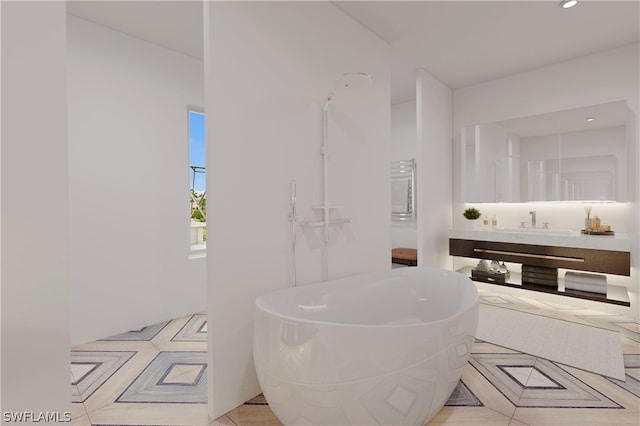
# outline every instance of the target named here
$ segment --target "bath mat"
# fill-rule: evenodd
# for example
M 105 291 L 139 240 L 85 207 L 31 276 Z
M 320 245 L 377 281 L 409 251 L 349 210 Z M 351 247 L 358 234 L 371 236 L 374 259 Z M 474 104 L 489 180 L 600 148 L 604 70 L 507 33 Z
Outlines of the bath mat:
M 608 330 L 493 306 L 480 303 L 477 338 L 484 341 L 601 375 L 624 381 L 625 375 L 621 341 L 618 333 Z

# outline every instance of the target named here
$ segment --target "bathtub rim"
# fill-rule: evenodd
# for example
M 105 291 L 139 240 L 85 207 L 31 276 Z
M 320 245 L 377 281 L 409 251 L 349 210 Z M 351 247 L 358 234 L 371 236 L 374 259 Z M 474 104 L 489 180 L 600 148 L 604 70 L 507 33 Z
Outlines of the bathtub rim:
M 280 313 L 272 309 L 268 309 L 263 306 L 268 304 L 261 299 L 265 296 L 298 288 L 313 286 L 319 287 L 328 283 L 337 282 L 353 278 L 360 277 L 374 276 L 387 273 L 395 273 L 391 271 L 401 271 L 405 268 L 392 269 L 387 271 L 379 271 L 370 273 L 358 274 L 348 277 L 340 278 L 326 282 L 318 282 L 297 287 L 288 287 L 272 291 L 256 298 L 254 303 L 255 309 L 280 319 L 300 323 L 319 324 L 327 326 L 352 327 L 355 328 L 393 328 L 416 327 L 423 327 L 427 325 L 434 325 L 454 320 L 466 314 L 478 306 L 479 298 L 477 287 L 473 281 L 468 277 L 458 272 L 440 268 L 428 267 L 418 267 L 418 269 L 446 272 L 451 274 L 455 274 L 467 279 L 474 292 L 473 298 L 463 309 L 456 313 L 441 319 L 414 323 L 400 324 L 368 324 L 325 321 L 297 317 Z M 394 272 L 401 275 L 404 272 Z

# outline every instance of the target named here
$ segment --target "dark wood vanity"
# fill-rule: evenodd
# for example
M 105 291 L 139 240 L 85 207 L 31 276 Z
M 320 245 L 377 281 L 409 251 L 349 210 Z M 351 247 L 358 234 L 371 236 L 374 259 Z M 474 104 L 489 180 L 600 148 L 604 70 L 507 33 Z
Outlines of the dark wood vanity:
M 622 250 L 599 249 L 538 244 L 528 244 L 500 241 L 491 241 L 480 239 L 450 237 L 449 242 L 449 255 L 477 259 L 496 260 L 524 265 L 532 269 L 553 271 L 559 268 L 568 270 L 593 272 L 626 276 L 630 276 L 630 252 Z M 618 286 L 607 285 L 607 295 L 570 289 L 565 289 L 561 278 L 556 286 L 534 284 L 527 281 L 521 273 L 512 273 L 510 278 L 503 283 L 489 277 L 477 276 L 471 277 L 471 266 L 458 271 L 469 275 L 472 280 L 498 285 L 583 299 L 625 306 L 630 306 L 627 288 Z

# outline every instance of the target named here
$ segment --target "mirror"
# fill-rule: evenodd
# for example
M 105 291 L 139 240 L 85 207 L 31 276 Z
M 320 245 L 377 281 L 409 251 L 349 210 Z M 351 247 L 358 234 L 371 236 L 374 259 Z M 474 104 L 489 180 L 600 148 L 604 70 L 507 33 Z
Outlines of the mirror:
M 625 101 L 620 101 L 492 123 L 472 125 L 462 129 L 458 154 L 460 167 L 461 197 L 462 202 L 517 202 L 540 201 L 627 201 L 628 183 L 628 154 L 631 132 L 627 132 L 627 118 L 630 113 Z

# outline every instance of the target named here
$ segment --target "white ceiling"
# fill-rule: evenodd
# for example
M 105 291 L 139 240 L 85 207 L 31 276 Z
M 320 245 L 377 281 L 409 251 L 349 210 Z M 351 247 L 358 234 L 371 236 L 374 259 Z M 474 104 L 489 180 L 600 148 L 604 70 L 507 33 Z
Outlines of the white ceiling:
M 640 13 L 638 1 L 582 1 L 572 9 L 563 9 L 558 1 L 481 1 L 337 2 L 338 6 L 390 44 L 392 48 L 392 93 L 395 102 L 415 99 L 414 70 L 422 67 L 450 88 L 458 88 L 613 48 L 638 42 L 640 35 Z
M 392 102 L 397 103 L 415 99 L 415 69 L 424 68 L 449 87 L 454 89 L 582 56 L 638 42 L 640 38 L 640 10 L 638 1 L 581 1 L 576 7 L 566 10 L 561 8 L 558 1 L 537 0 L 533 1 L 335 1 L 335 5 L 391 45 Z M 203 58 L 203 22 L 201 1 L 84 1 L 68 2 L 68 12 L 72 14 L 197 58 Z
M 92 1 L 80 0 L 67 2 L 67 13 L 105 26 L 110 28 L 188 55 L 199 59 L 203 59 L 203 2 L 190 0 L 164 1 Z

